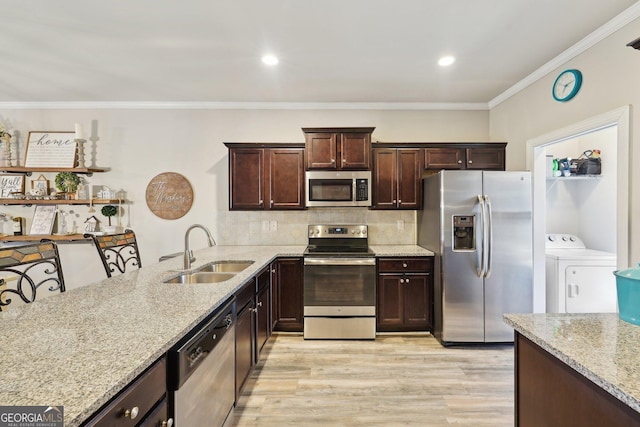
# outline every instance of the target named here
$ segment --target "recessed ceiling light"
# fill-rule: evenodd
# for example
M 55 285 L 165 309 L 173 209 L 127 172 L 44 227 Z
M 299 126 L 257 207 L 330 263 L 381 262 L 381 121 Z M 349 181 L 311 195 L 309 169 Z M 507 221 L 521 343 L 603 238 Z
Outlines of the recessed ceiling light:
M 262 57 L 262 62 L 267 65 L 273 66 L 278 64 L 279 62 L 278 58 L 275 56 L 271 54 L 267 54 Z
M 438 65 L 443 66 L 448 66 L 452 65 L 455 61 L 455 58 L 452 56 L 443 56 L 445 57 L 441 57 L 438 61 Z

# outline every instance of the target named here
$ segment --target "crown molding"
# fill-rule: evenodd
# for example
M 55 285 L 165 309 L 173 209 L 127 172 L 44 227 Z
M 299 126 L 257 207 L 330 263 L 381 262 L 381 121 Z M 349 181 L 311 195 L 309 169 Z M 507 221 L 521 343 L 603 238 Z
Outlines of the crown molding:
M 584 38 L 560 54 L 496 97 L 488 102 L 489 109 L 492 109 L 537 81 L 552 72 L 580 54 L 584 52 L 615 32 L 636 19 L 640 17 L 640 2 L 637 2 Z
M 335 102 L 193 102 L 186 102 L 0 102 L 0 109 L 12 109 L 16 110 L 33 109 L 179 109 L 192 110 L 196 109 L 209 110 L 489 110 L 487 103 L 454 103 L 391 102 L 387 103 L 365 102 L 357 103 Z

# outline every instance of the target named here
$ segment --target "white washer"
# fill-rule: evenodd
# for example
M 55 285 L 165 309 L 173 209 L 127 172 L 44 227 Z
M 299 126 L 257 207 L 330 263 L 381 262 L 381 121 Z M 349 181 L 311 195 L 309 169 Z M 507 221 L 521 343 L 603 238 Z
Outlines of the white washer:
M 567 234 L 546 234 L 546 312 L 551 313 L 582 313 L 617 312 L 617 295 L 615 278 L 613 272 L 616 268 L 616 257 L 614 253 L 587 249 L 581 239 L 576 236 Z

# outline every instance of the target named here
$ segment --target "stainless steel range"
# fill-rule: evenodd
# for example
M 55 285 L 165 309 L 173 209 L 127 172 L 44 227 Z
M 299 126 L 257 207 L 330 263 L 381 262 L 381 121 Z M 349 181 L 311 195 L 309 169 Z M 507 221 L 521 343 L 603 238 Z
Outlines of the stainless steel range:
M 304 256 L 304 339 L 375 339 L 376 331 L 375 302 L 375 256 L 368 246 L 368 227 L 364 225 L 308 225 L 309 244 Z

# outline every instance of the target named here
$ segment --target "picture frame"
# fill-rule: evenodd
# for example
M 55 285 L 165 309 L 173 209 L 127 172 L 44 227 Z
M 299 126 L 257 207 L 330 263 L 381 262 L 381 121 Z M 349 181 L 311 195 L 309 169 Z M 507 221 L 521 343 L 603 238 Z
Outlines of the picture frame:
M 57 212 L 57 205 L 38 205 L 35 209 L 34 214 L 29 233 L 29 235 L 51 235 L 55 221 Z
M 14 193 L 18 193 L 23 194 L 25 186 L 24 185 L 24 175 L 8 174 L 0 175 L 0 198 L 12 198 Z
M 75 132 L 71 131 L 30 131 L 27 140 L 27 148 L 25 156 L 25 167 L 43 167 L 74 168 L 77 164 L 77 145 L 75 139 Z
M 50 183 L 48 179 L 43 175 L 41 174 L 37 179 L 33 180 L 31 180 L 31 190 L 41 190 L 41 194 L 39 194 L 44 196 L 49 195 L 50 189 Z

